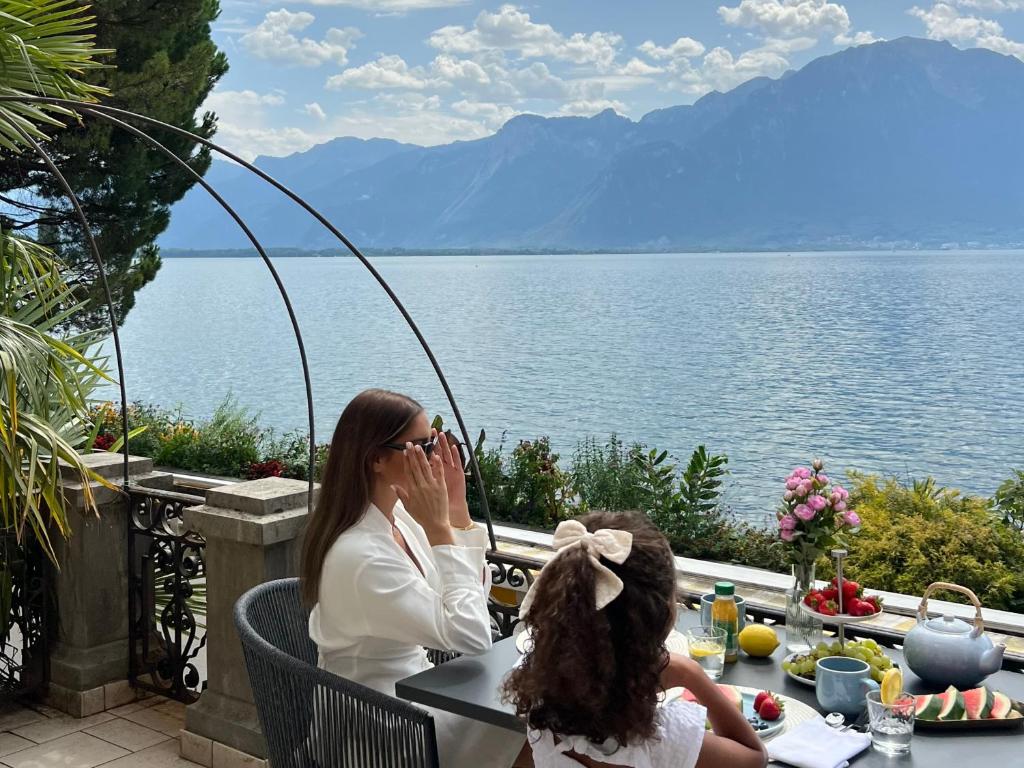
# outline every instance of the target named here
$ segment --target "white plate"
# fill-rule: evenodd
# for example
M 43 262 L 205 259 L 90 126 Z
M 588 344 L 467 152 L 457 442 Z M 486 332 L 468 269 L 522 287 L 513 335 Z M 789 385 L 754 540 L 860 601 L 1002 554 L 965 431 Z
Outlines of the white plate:
M 824 623 L 840 624 L 864 622 L 880 615 L 881 611 L 865 616 L 853 616 L 849 614 L 843 614 L 827 615 L 815 611 L 801 601 L 800 606 L 803 611 Z
M 785 706 L 781 716 L 777 721 L 772 721 L 768 728 L 756 732 L 761 739 L 766 740 L 795 727 L 803 722 L 821 716 L 813 708 L 799 701 L 783 695 L 776 694 Z M 754 717 L 753 702 L 760 690 L 742 686 L 735 686 L 742 695 L 744 703 L 744 717 Z M 679 688 L 674 688 L 665 692 L 665 697 L 661 705 L 667 704 L 681 697 L 683 689 Z

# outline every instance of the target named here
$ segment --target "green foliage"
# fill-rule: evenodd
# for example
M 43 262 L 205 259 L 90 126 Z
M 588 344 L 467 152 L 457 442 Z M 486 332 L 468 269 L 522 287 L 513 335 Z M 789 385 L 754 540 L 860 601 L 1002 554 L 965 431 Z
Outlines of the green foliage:
M 855 551 L 848 561 L 852 577 L 877 589 L 920 595 L 927 585 L 935 581 L 949 581 L 971 588 L 985 605 L 992 608 L 1020 611 L 1024 606 L 1024 575 L 1019 567 L 1024 561 L 1024 541 L 1018 533 L 992 514 L 986 500 L 978 497 L 962 497 L 957 491 L 926 482 L 905 486 L 896 479 L 852 474 L 851 505 L 862 518 L 862 528 Z
M 1013 475 L 999 486 L 992 501 L 993 510 L 999 516 L 1003 523 L 1020 533 L 1024 533 L 1024 470 L 1013 470 Z
M 210 420 L 196 421 L 185 418 L 180 410 L 170 411 L 151 405 L 133 403 L 128 407 L 129 439 L 129 454 L 152 457 L 156 464 L 182 470 L 232 477 L 253 478 L 272 475 L 304 480 L 308 479 L 308 434 L 300 432 L 289 432 L 277 437 L 273 430 L 260 426 L 258 418 L 229 396 L 219 405 Z M 112 450 L 122 433 L 120 409 L 109 402 L 93 407 L 90 418 L 94 425 L 94 448 Z M 315 479 L 319 479 L 326 458 L 327 444 L 318 444 L 315 455 Z
M 97 97 L 108 93 L 102 87 L 86 82 L 86 76 L 93 75 L 100 66 L 95 57 L 110 52 L 96 49 L 93 45 L 93 18 L 73 0 L 55 0 L 30 3 L 19 0 L 0 0 L 0 96 L 46 96 L 82 101 L 95 101 Z M 47 130 L 60 129 L 73 112 L 64 107 L 12 101 L 0 103 L 0 147 L 17 153 L 29 145 L 20 134 L 27 133 L 34 139 L 41 141 L 47 138 Z
M 198 109 L 227 69 L 226 59 L 210 39 L 210 23 L 220 14 L 217 0 L 95 0 L 92 4 L 97 46 L 114 51 L 102 60 L 111 66 L 99 68 L 80 55 L 66 60 L 80 67 L 49 87 L 39 88 L 49 95 L 72 95 L 74 84 L 88 96 L 110 92 L 103 104 L 141 113 L 209 138 L 216 132 L 216 116 Z M 154 277 L 159 267 L 159 251 L 153 243 L 169 222 L 169 208 L 196 182 L 176 165 L 128 133 L 91 117 L 54 130 L 46 148 L 81 199 L 105 262 L 119 322 L 133 306 L 135 292 Z M 77 298 L 89 300 L 89 310 L 72 318 L 77 327 L 92 327 L 105 318 L 97 274 L 78 223 L 65 198 L 43 164 L 30 153 L 0 157 L 0 191 L 15 202 L 18 227 L 40 227 L 40 240 L 54 248 L 67 266 L 69 283 L 75 288 Z M 209 151 L 186 139 L 153 129 L 156 138 L 202 175 L 210 165 Z M 0 10 L 39 8 L 41 4 L 0 0 Z M 47 7 L 79 7 L 78 0 L 42 3 Z M 79 50 L 67 45 L 69 54 Z M 87 40 L 74 41 L 80 48 Z
M 89 331 L 63 338 L 53 329 L 76 308 L 70 290 L 49 250 L 0 229 L 0 527 L 15 532 L 20 543 L 29 534 L 41 543 L 47 556 L 54 557 L 50 536 L 52 530 L 65 537 L 69 530 L 59 462 L 65 461 L 83 484 L 87 508 L 94 505 L 88 482 L 99 479 L 83 465 L 77 453 L 88 435 L 87 400 L 92 389 L 106 376 L 102 361 L 94 360 L 89 353 L 102 335 Z
M 709 455 L 704 446 L 700 445 L 693 453 L 680 482 L 680 499 L 683 511 L 690 515 L 708 514 L 718 507 L 722 479 L 727 473 L 725 466 L 729 459 L 724 455 Z
M 641 485 L 642 473 L 633 458 L 643 452 L 643 447 L 637 444 L 629 448 L 613 433 L 603 445 L 594 438 L 588 438 L 578 443 L 574 452 L 570 474 L 570 480 L 580 510 L 596 509 L 612 511 L 637 510 L 643 506 L 645 496 Z
M 643 497 L 642 508 L 667 536 L 675 549 L 688 549 L 712 546 L 716 539 L 720 542 L 723 523 L 720 501 L 721 478 L 726 474 L 727 457 L 723 455 L 711 455 L 702 444 L 693 453 L 682 476 L 678 478 L 676 465 L 666 461 L 668 452 L 651 450 L 646 453 L 638 450 L 633 457 L 634 467 L 640 472 Z

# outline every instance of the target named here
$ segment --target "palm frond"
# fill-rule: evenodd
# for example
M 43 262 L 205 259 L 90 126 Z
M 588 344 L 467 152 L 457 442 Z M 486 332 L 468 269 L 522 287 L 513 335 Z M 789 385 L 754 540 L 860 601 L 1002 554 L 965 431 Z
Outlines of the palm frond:
M 87 32 L 93 27 L 93 17 L 74 0 L 57 0 L 27 3 L 16 0 L 0 0 L 0 97 L 47 96 L 91 103 L 106 94 L 107 90 L 82 80 L 84 72 L 104 66 L 97 58 L 111 52 L 93 47 L 94 36 Z M 66 107 L 14 100 L 0 102 L 0 146 L 18 152 L 25 144 L 23 132 L 37 140 L 46 139 L 45 127 L 61 127 L 65 119 L 76 117 L 75 113 Z

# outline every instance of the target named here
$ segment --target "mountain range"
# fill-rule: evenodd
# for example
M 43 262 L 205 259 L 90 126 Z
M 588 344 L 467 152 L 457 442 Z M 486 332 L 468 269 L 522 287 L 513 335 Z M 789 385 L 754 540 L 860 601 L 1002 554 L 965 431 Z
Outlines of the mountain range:
M 340 138 L 284 158 L 259 157 L 255 164 L 306 197 L 358 245 L 370 248 L 737 249 L 824 247 L 933 247 L 945 244 L 1010 246 L 1024 242 L 1024 154 L 1019 130 L 1024 123 L 1024 61 L 983 49 L 960 50 L 945 42 L 903 38 L 851 48 L 816 60 L 778 79 L 756 78 L 726 93 L 712 92 L 690 105 L 655 110 L 636 122 L 609 110 L 589 118 L 518 115 L 486 139 L 424 147 L 382 139 Z M 335 246 L 333 240 L 292 203 L 236 165 L 215 160 L 206 178 L 237 208 L 266 246 L 318 249 Z M 173 208 L 171 225 L 160 240 L 163 247 L 206 250 L 246 247 L 249 243 L 200 188 L 195 188 Z

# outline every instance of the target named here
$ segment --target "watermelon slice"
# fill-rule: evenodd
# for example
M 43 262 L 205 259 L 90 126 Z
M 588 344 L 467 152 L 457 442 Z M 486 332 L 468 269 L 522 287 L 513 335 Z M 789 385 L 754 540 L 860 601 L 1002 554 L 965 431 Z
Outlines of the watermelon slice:
M 987 719 L 991 713 L 993 707 L 994 699 L 992 692 L 985 687 L 981 687 L 962 693 L 963 697 L 966 713 L 966 719 L 973 720 Z
M 963 719 L 965 714 L 964 697 L 954 686 L 950 686 L 943 694 L 938 694 L 943 700 L 938 719 L 944 721 L 958 720 Z
M 1007 719 L 1012 711 L 1012 702 L 1008 696 L 1000 692 L 993 693 L 994 702 L 989 717 L 991 719 Z
M 724 684 L 717 684 L 718 688 L 729 701 L 741 712 L 743 711 L 743 699 L 742 694 L 735 686 Z
M 941 695 L 922 695 L 916 696 L 915 715 L 917 719 L 934 721 L 938 719 L 938 715 L 942 707 Z

